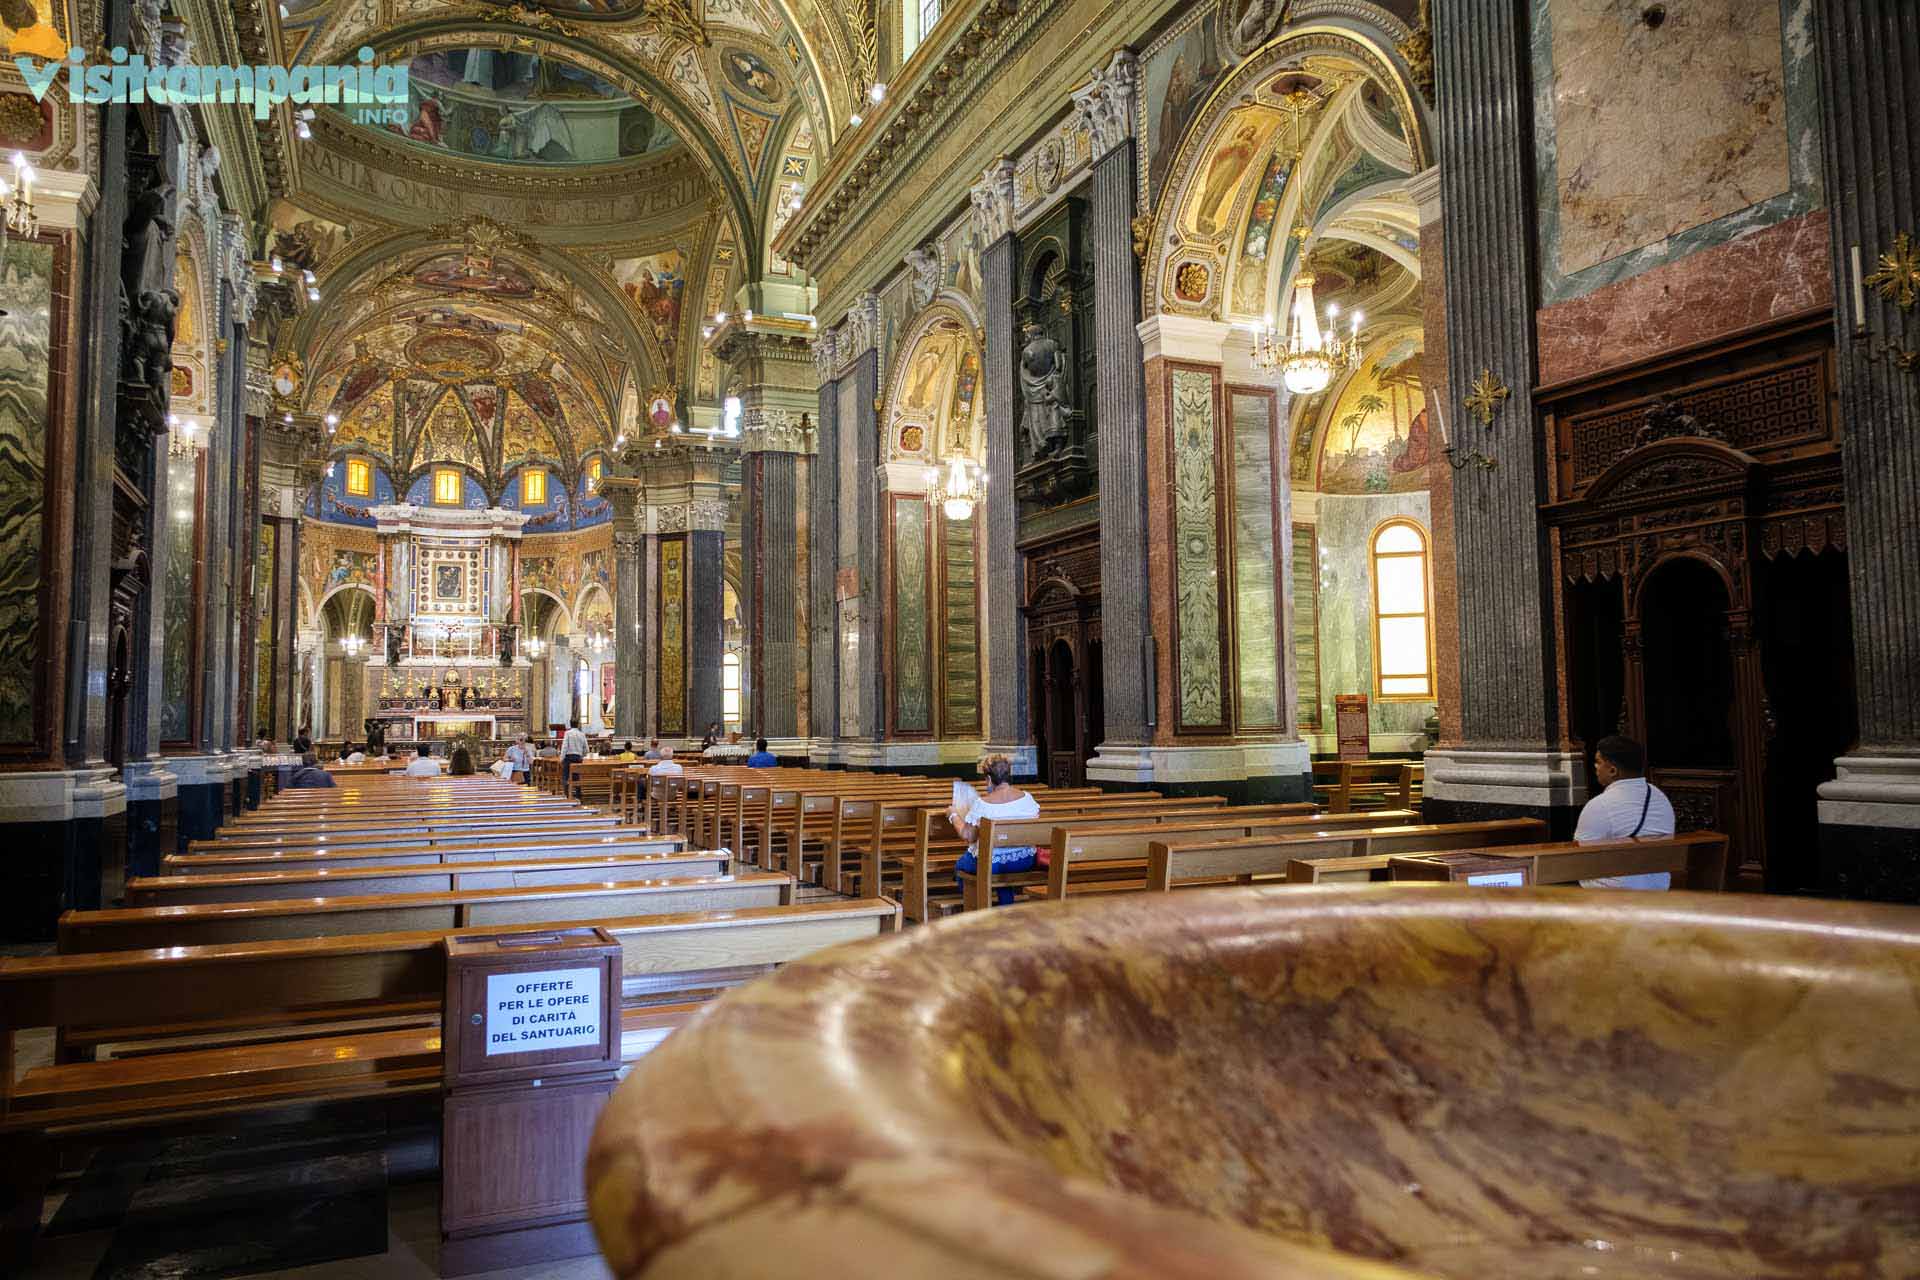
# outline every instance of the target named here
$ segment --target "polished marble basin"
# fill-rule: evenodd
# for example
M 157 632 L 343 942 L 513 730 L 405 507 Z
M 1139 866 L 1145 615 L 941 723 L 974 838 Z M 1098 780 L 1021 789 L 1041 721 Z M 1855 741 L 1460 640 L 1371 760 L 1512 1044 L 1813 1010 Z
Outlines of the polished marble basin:
M 1895 1277 L 1920 1275 L 1920 910 L 1750 896 L 1494 890 L 1412 885 L 1227 889 L 997 910 L 826 953 L 734 992 L 640 1063 L 604 1113 L 587 1169 L 593 1218 L 610 1265 L 620 1277 L 1162 1278 L 1315 1277 Z

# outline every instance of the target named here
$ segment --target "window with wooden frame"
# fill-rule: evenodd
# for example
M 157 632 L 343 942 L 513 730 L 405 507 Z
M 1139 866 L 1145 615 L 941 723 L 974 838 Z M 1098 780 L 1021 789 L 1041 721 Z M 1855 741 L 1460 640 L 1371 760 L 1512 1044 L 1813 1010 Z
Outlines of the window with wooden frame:
M 463 491 L 461 471 L 454 468 L 437 468 L 433 474 L 433 502 L 437 505 L 460 505 Z
M 1374 614 L 1375 697 L 1381 701 L 1421 701 L 1434 699 L 1432 647 L 1430 561 L 1427 534 L 1412 520 L 1398 519 L 1386 522 L 1374 531 L 1371 547 Z
M 539 506 L 547 503 L 547 473 L 544 468 L 530 467 L 522 471 L 521 480 L 521 501 L 523 506 Z
M 345 491 L 349 496 L 364 497 L 371 497 L 371 464 L 366 459 L 350 459 L 346 461 L 345 476 Z

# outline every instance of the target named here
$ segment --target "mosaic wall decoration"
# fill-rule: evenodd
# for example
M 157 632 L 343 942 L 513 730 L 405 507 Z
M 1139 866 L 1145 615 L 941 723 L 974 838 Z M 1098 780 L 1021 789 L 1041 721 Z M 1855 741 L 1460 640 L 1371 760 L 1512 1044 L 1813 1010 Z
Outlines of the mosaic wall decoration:
M 1296 727 L 1302 730 L 1322 729 L 1320 686 L 1318 582 L 1319 566 L 1315 527 L 1310 524 L 1294 524 L 1291 588 L 1293 602 L 1292 631 L 1297 684 Z
M 944 644 L 943 648 L 944 694 L 942 736 L 950 738 L 978 734 L 981 730 L 977 557 L 974 539 L 974 519 L 954 520 L 942 517 L 940 529 L 944 566 Z
M 928 509 L 925 501 L 917 496 L 893 499 L 893 642 L 894 726 L 895 732 L 919 734 L 932 732 L 931 665 L 928 636 Z
M 659 546 L 659 654 L 658 731 L 665 736 L 683 736 L 686 732 L 687 544 L 684 536 L 662 537 Z
M 1238 669 L 1238 724 L 1240 728 L 1280 728 L 1280 661 L 1279 630 L 1282 624 L 1276 598 L 1272 399 L 1267 395 L 1235 390 L 1230 396 L 1234 495 L 1234 592 Z
M 184 743 L 190 739 L 192 722 L 193 589 L 194 585 L 198 463 L 195 457 L 169 457 L 167 464 L 169 517 L 166 523 L 167 547 L 162 569 L 163 617 L 162 645 L 161 736 L 162 743 Z
M 1417 329 L 1400 333 L 1373 348 L 1359 372 L 1346 385 L 1324 429 L 1317 489 L 1324 493 L 1351 494 L 1398 492 L 1426 489 L 1431 446 L 1429 421 L 1420 372 L 1423 337 Z
M 11 238 L 0 252 L 0 406 L 0 674 L 0 744 L 31 744 L 42 734 L 36 711 L 41 652 L 46 636 L 42 602 L 45 469 L 47 462 L 54 261 L 55 249 L 48 245 Z
M 1174 560 L 1176 588 L 1178 721 L 1182 728 L 1225 726 L 1225 716 L 1220 591 L 1218 579 L 1218 497 L 1216 477 L 1217 429 L 1212 373 L 1182 369 L 1171 372 L 1174 497 Z

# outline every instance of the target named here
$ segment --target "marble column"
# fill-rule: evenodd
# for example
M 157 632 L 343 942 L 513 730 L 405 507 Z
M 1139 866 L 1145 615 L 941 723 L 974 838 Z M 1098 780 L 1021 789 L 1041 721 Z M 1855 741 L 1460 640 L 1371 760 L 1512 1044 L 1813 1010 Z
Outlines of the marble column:
M 1455 445 L 1491 456 L 1497 468 L 1464 470 L 1453 491 L 1459 662 L 1458 745 L 1426 756 L 1426 815 L 1438 821 L 1510 815 L 1544 817 L 1558 836 L 1567 835 L 1586 795 L 1585 766 L 1561 739 L 1553 652 L 1549 555 L 1537 505 L 1545 499 L 1545 466 L 1531 398 L 1537 367 L 1534 319 L 1537 285 L 1533 192 L 1532 88 L 1529 63 L 1528 6 L 1523 0 L 1455 0 L 1433 14 L 1442 198 L 1448 216 L 1443 248 L 1447 280 L 1460 283 L 1446 292 L 1450 434 Z M 1485 425 L 1465 410 L 1462 399 L 1474 384 L 1506 389 Z
M 1133 54 L 1121 49 L 1094 82 L 1074 95 L 1076 115 L 1088 127 L 1094 153 L 1091 200 L 1095 295 L 1094 328 L 1098 370 L 1099 500 L 1105 737 L 1087 771 L 1091 780 L 1138 782 L 1150 738 L 1148 696 L 1152 652 L 1148 619 L 1146 429 L 1142 348 L 1136 326 L 1140 310 L 1140 268 L 1133 252 L 1131 225 L 1135 207 L 1138 153 L 1133 131 L 1137 68 Z
M 639 525 L 639 488 L 616 477 L 606 477 L 601 485 L 613 508 L 615 702 L 613 731 L 619 738 L 632 738 L 642 734 L 642 666 L 644 659 L 640 618 L 643 610 L 642 536 Z
M 1854 254 L 1862 276 L 1872 275 L 1899 236 L 1914 234 L 1914 188 L 1920 173 L 1911 141 L 1920 134 L 1920 99 L 1913 93 L 1913 68 L 1920 63 L 1920 35 L 1909 0 L 1819 0 L 1815 8 L 1820 47 L 1827 194 L 1832 210 L 1832 245 L 1839 400 L 1847 437 L 1842 450 L 1859 738 L 1855 748 L 1836 762 L 1838 778 L 1819 787 L 1820 886 L 1823 893 L 1920 904 L 1920 541 L 1914 534 L 1913 508 L 1920 486 L 1920 377 L 1887 354 L 1920 347 L 1920 312 L 1855 277 Z
M 690 527 L 687 536 L 687 609 L 688 737 L 701 739 L 710 724 L 722 721 L 723 704 L 722 691 L 724 647 L 723 577 L 724 531 L 710 520 L 711 527 Z
M 825 330 L 814 339 L 813 352 L 819 387 L 815 437 L 817 453 L 809 474 L 809 572 L 808 576 L 810 696 L 808 723 L 803 728 L 809 739 L 809 758 L 817 765 L 831 766 L 840 763 L 837 746 L 840 704 L 837 582 L 838 574 L 840 433 L 838 424 L 839 382 L 832 374 L 837 364 L 835 333 Z
M 1024 565 L 1017 546 L 1018 526 L 1015 487 L 1015 440 L 1018 397 L 1018 357 L 1013 300 L 1017 290 L 1017 242 L 1014 233 L 1014 165 L 1003 158 L 989 165 L 971 194 L 976 229 L 985 248 L 981 256 L 984 340 L 982 372 L 984 383 L 987 487 L 986 500 L 978 513 L 985 526 L 985 679 L 988 701 L 988 751 L 1013 756 L 1019 776 L 1036 776 L 1039 770 L 1031 735 L 1023 629 Z

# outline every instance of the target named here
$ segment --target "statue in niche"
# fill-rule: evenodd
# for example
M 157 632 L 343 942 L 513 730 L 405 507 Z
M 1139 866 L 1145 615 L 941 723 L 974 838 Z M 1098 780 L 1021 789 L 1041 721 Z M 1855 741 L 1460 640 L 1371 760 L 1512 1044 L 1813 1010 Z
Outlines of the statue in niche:
M 133 341 L 129 354 L 132 382 L 145 384 L 157 395 L 164 398 L 170 394 L 171 357 L 179 295 L 170 289 L 162 291 L 148 290 L 139 295 L 139 305 L 133 328 Z
M 1023 425 L 1031 457 L 1038 460 L 1066 437 L 1066 419 L 1071 412 L 1066 355 L 1054 338 L 1032 320 L 1024 325 L 1026 341 L 1020 360 L 1020 378 L 1023 397 Z
M 171 280 L 174 266 L 174 185 L 162 176 L 131 200 L 123 227 L 122 283 L 128 299 L 139 300 L 148 291 L 164 286 Z

